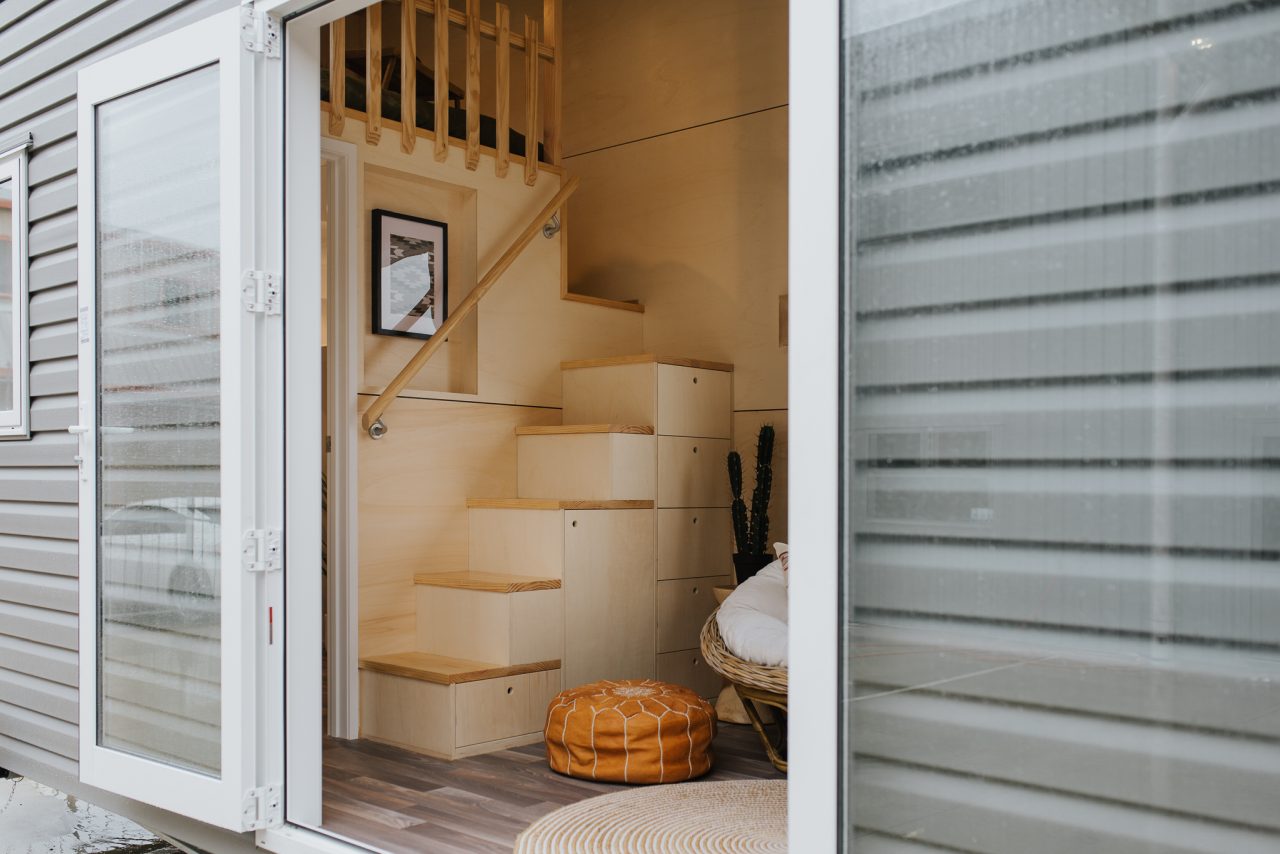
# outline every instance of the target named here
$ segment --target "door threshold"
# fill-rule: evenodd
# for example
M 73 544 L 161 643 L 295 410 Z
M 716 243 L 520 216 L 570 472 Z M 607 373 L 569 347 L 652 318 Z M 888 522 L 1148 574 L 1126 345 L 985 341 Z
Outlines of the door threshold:
M 258 831 L 256 843 L 259 848 L 279 854 L 369 854 L 388 854 L 384 850 L 325 829 L 287 823 L 283 827 Z

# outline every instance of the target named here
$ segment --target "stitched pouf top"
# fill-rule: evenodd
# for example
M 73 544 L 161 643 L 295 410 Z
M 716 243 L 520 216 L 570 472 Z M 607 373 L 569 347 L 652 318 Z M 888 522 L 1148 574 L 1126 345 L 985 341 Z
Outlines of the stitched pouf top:
M 556 772 L 585 779 L 632 783 L 672 783 L 696 778 L 708 772 L 712 765 L 711 745 L 715 732 L 715 716 L 712 706 L 688 688 L 653 680 L 605 680 L 562 691 L 550 704 L 544 733 L 550 767 Z

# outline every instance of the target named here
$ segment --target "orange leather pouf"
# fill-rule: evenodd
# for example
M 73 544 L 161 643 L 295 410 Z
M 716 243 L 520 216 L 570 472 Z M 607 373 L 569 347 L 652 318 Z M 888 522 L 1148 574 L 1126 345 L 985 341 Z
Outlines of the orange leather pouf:
M 544 733 L 550 767 L 556 772 L 579 778 L 626 783 L 674 783 L 696 778 L 708 772 L 712 764 L 711 744 L 715 733 L 715 714 L 712 706 L 688 688 L 652 680 L 604 680 L 563 691 L 550 704 Z

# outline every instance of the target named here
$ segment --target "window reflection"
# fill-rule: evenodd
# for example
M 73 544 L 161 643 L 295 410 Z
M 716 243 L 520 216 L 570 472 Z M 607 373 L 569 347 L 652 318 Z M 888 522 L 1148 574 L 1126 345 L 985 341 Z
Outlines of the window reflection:
M 859 851 L 1280 851 L 1280 337 L 1280 12 L 1267 3 L 845 0 L 845 99 L 847 412 L 846 723 L 847 844 Z

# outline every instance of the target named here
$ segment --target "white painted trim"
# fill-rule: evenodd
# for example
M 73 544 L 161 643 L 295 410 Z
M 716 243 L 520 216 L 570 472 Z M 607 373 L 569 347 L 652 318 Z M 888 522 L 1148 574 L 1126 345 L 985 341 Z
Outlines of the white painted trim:
M 27 439 L 30 434 L 29 355 L 28 208 L 27 156 L 30 136 L 26 143 L 12 147 L 0 157 L 0 181 L 9 180 L 11 184 L 11 240 L 10 279 L 12 291 L 10 327 L 12 379 L 12 407 L 0 411 L 0 440 Z
M 320 150 L 321 129 L 319 92 L 320 27 L 338 14 L 331 4 L 283 24 L 285 155 L 285 212 L 284 305 L 286 381 L 284 391 L 285 419 L 285 517 L 286 637 L 286 724 L 285 817 L 288 822 L 316 827 L 322 824 L 322 645 L 323 637 L 321 557 L 322 512 L 321 507 L 321 343 Z
M 798 852 L 836 851 L 839 838 L 839 771 L 842 755 L 838 706 L 843 687 L 839 683 L 839 383 L 840 133 L 839 0 L 794 0 L 790 3 L 789 72 L 789 352 L 789 525 L 791 553 L 800 567 L 790 585 L 790 705 L 793 717 L 789 732 L 789 849 Z
M 258 441 L 265 427 L 257 419 L 254 359 L 246 359 L 246 349 L 257 337 L 257 320 L 241 308 L 240 277 L 251 262 L 251 212 L 252 154 L 246 143 L 251 132 L 252 64 L 240 45 L 239 10 L 228 10 L 81 69 L 78 77 L 79 335 L 79 380 L 80 424 L 92 428 L 81 434 L 80 527 L 80 676 L 80 781 L 233 831 L 242 828 L 242 800 L 255 781 L 254 751 L 259 715 L 264 712 L 255 687 L 257 591 L 240 566 L 241 539 L 246 528 L 260 527 L 255 489 Z M 97 745 L 97 515 L 96 202 L 95 109 L 98 104 L 214 63 L 219 69 L 221 336 L 221 476 L 222 480 L 221 773 L 217 779 Z
M 359 163 L 356 145 L 331 138 L 321 139 L 321 159 L 331 164 L 332 200 L 330 229 L 329 276 L 331 283 L 327 326 L 328 422 L 333 445 L 328 457 L 328 603 L 329 735 L 347 740 L 359 737 L 358 640 L 359 613 L 358 456 L 359 424 L 357 392 L 362 378 L 362 314 L 358 270 Z
M 372 849 L 342 840 L 324 832 L 292 825 L 287 825 L 281 828 L 259 831 L 257 835 L 256 843 L 259 848 L 279 854 L 365 854 Z

